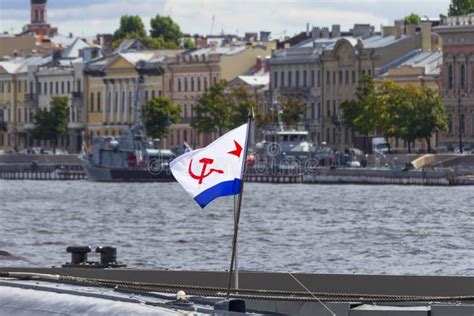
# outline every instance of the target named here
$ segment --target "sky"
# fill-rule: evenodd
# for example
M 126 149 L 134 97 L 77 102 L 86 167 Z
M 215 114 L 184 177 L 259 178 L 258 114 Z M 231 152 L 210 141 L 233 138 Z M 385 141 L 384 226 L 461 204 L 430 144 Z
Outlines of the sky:
M 393 21 L 414 12 L 422 16 L 437 18 L 440 13 L 446 14 L 450 0 L 298 0 L 48 0 L 48 19 L 50 24 L 59 28 L 59 34 L 73 34 L 81 36 L 90 36 L 100 33 L 112 33 L 118 28 L 120 15 L 140 15 L 148 29 L 150 18 L 157 14 L 170 16 L 180 25 L 183 32 L 191 34 L 211 34 L 218 34 L 222 32 L 242 35 L 246 32 L 271 31 L 273 39 L 293 35 L 305 30 L 307 22 L 311 26 L 325 26 L 329 27 L 333 24 L 340 24 L 342 30 L 348 30 L 356 23 L 371 23 L 378 31 L 381 25 L 393 25 Z M 0 32 L 20 33 L 22 26 L 29 22 L 29 0 L 0 0 Z

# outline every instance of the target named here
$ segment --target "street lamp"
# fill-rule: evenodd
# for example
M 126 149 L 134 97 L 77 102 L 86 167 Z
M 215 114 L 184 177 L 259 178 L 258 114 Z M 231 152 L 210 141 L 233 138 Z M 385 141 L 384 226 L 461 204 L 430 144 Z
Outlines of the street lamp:
M 459 150 L 462 155 L 463 151 L 463 145 L 462 141 L 463 123 L 461 112 L 462 108 L 461 101 L 462 94 L 461 96 L 460 90 L 458 90 L 458 108 L 459 124 L 458 128 L 459 132 Z

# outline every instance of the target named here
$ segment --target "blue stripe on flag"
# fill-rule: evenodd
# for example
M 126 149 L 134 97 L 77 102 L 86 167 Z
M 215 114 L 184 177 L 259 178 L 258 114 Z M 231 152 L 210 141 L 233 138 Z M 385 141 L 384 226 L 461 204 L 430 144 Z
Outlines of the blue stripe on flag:
M 222 182 L 202 192 L 194 198 L 199 205 L 203 208 L 209 203 L 216 198 L 222 196 L 234 195 L 239 193 L 240 189 L 240 184 L 241 180 L 236 178 L 234 180 Z

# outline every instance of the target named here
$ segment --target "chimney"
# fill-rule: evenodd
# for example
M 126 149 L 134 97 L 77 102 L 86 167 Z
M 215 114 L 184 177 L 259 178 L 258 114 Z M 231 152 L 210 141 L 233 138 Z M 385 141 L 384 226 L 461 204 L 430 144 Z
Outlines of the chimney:
M 432 50 L 432 45 L 431 30 L 432 26 L 431 22 L 421 22 L 421 48 L 423 52 L 431 52 Z
M 311 33 L 313 39 L 317 39 L 321 37 L 321 32 L 319 27 L 313 27 L 312 31 L 312 35 Z
M 395 35 L 395 30 L 394 26 L 383 26 L 382 29 L 382 36 L 385 37 L 393 35 Z
M 395 38 L 397 38 L 397 39 L 401 37 L 401 33 L 402 29 L 401 31 L 402 21 L 400 20 L 396 20 L 394 24 L 395 32 Z
M 341 36 L 340 25 L 336 24 L 337 25 L 332 25 L 331 32 L 332 38 L 336 38 Z
M 409 36 L 415 36 L 416 34 L 416 25 L 414 24 L 409 24 L 405 25 L 405 34 Z
M 270 72 L 270 62 L 271 56 L 266 56 L 264 64 L 264 72 Z
M 309 21 L 306 25 L 306 37 L 308 37 L 309 39 L 310 33 L 310 26 Z
M 257 56 L 256 59 L 255 71 L 257 72 L 261 70 L 263 68 L 263 64 L 261 56 Z
M 324 38 L 329 38 L 330 36 L 329 29 L 326 27 L 325 27 L 321 29 L 321 37 Z

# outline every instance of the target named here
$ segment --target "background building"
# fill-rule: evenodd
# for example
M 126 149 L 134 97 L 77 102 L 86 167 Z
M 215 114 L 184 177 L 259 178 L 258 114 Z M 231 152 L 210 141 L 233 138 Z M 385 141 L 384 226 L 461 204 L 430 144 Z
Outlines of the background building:
M 442 92 L 449 121 L 448 125 L 449 131 L 441 135 L 442 141 L 450 147 L 459 147 L 460 138 L 465 145 L 470 148 L 474 148 L 474 14 L 467 16 L 459 16 L 447 17 L 442 25 L 434 29 L 442 38 L 443 62 L 441 74 Z

